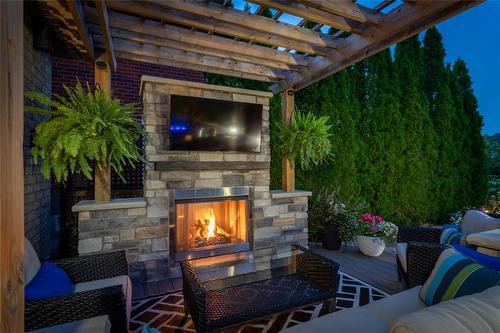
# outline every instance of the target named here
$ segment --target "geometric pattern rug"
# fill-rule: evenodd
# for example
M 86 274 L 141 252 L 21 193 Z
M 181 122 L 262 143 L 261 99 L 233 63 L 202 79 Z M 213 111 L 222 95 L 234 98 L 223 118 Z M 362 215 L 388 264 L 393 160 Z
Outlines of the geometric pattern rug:
M 157 329 L 161 332 L 178 333 L 196 332 L 189 316 L 185 317 L 182 291 L 133 301 L 130 325 L 130 332 L 140 332 L 145 324 Z M 274 333 L 293 326 L 319 317 L 327 313 L 322 303 L 306 307 L 285 313 L 270 316 L 260 320 L 237 327 L 228 329 L 222 332 L 229 333 Z M 343 272 L 339 272 L 340 276 L 336 307 L 336 311 L 364 305 L 389 295 L 384 292 Z

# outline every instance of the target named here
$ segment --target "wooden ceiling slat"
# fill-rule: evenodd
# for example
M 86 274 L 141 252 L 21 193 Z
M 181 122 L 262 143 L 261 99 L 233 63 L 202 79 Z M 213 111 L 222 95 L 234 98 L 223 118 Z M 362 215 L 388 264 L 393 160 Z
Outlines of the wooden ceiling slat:
M 250 45 L 246 43 L 234 41 L 226 38 L 186 29 L 166 24 L 162 24 L 151 20 L 146 20 L 128 15 L 110 12 L 110 24 L 111 28 L 143 34 L 174 41 L 190 44 L 198 48 L 202 51 L 207 48 L 215 49 L 221 51 L 244 55 L 248 57 L 254 57 L 259 61 L 259 59 L 294 66 L 307 66 L 311 59 L 302 55 L 291 54 L 284 52 L 274 50 L 270 48 L 257 45 Z M 88 10 L 86 15 L 90 18 L 92 11 Z
M 112 28 L 111 31 L 112 38 L 118 38 L 122 40 L 127 40 L 145 44 L 147 44 L 191 52 L 203 55 L 207 55 L 221 58 L 225 58 L 237 61 L 250 63 L 283 70 L 292 71 L 299 71 L 300 66 L 295 66 L 284 63 L 261 58 L 258 58 L 227 51 L 206 47 L 201 47 L 188 43 L 171 40 L 151 35 L 146 35 L 139 33 Z M 95 33 L 99 32 L 97 27 L 91 27 L 91 31 Z M 94 40 L 99 37 L 94 36 Z
M 275 93 L 291 88 L 299 90 L 313 83 L 346 67 L 387 48 L 391 45 L 410 37 L 450 17 L 458 14 L 485 1 L 483 0 L 473 0 L 469 1 L 418 1 L 413 4 L 404 4 L 385 16 L 384 23 L 377 27 L 372 27 L 367 33 L 371 38 L 354 35 L 344 39 L 343 46 L 339 47 L 336 60 L 314 59 L 308 71 L 291 74 L 288 79 L 272 86 L 271 90 Z
M 229 23 L 219 21 L 212 18 L 196 16 L 166 8 L 156 6 L 146 3 L 140 3 L 133 1 L 107 0 L 108 7 L 117 10 L 141 16 L 145 18 L 151 18 L 195 28 L 210 31 L 221 34 L 240 38 L 268 45 L 275 45 L 297 50 L 309 54 L 332 55 L 332 51 L 328 48 L 311 45 L 310 43 L 298 41 L 288 38 L 284 38 L 267 33 L 245 28 Z
M 367 27 L 358 22 L 350 20 L 340 16 L 326 12 L 298 2 L 289 1 L 263 0 L 255 0 L 251 2 L 261 5 L 272 8 L 298 16 L 314 22 L 321 23 L 326 25 L 333 26 L 344 31 L 352 32 L 358 34 L 362 34 Z
M 98 16 L 100 29 L 104 39 L 105 47 L 108 60 L 109 64 L 114 72 L 116 69 L 116 60 L 113 47 L 113 43 L 110 31 L 109 25 L 109 21 L 108 10 L 104 0 L 96 0 L 95 5 L 96 3 L 96 9 Z
M 94 51 L 94 47 L 93 43 L 92 38 L 87 29 L 82 6 L 80 1 L 68 1 L 67 4 L 70 11 L 73 17 L 73 21 L 78 30 L 81 40 L 85 46 L 86 53 L 89 59 L 93 60 L 95 56 Z
M 284 23 L 262 16 L 249 14 L 242 11 L 223 7 L 213 3 L 208 3 L 198 2 L 194 0 L 177 1 L 161 0 L 148 0 L 148 2 L 156 4 L 163 7 L 177 10 L 203 17 L 213 19 L 217 21 L 229 23 L 233 26 L 239 26 L 263 33 L 271 34 L 277 36 L 307 43 L 320 47 L 333 48 L 337 47 L 337 41 L 327 35 L 323 35 L 305 28 L 298 27 Z M 244 38 L 251 39 L 251 34 Z
M 279 80 L 272 78 L 270 78 L 253 74 L 243 73 L 211 67 L 203 65 L 198 65 L 180 62 L 169 59 L 154 57 L 140 54 L 140 53 L 128 50 L 123 52 L 119 50 L 115 50 L 117 57 L 130 60 L 167 66 L 208 73 L 224 75 L 252 80 L 267 82 L 276 82 Z
M 165 47 L 161 47 L 123 40 L 115 38 L 114 40 L 116 50 L 133 53 L 158 58 L 168 59 L 179 62 L 197 65 L 203 65 L 215 68 L 243 73 L 252 74 L 271 78 L 282 79 L 286 77 L 286 72 L 276 69 L 272 69 L 264 66 L 241 62 L 228 59 L 201 55 L 191 52 L 182 51 Z
M 342 1 L 320 0 L 305 0 L 305 2 L 318 9 L 354 20 L 362 23 L 373 24 L 378 25 L 383 18 L 383 15 L 375 11 L 353 2 Z
M 395 0 L 384 0 L 373 9 L 378 12 L 382 10 L 388 6 L 395 2 Z

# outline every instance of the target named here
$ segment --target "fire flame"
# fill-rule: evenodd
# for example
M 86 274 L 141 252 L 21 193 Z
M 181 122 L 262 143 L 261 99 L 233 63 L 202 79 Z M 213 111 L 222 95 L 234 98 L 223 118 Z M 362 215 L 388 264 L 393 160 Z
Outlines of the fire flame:
M 207 236 L 208 238 L 215 237 L 215 228 L 216 230 L 215 216 L 213 208 L 209 208 L 209 223 L 207 229 Z

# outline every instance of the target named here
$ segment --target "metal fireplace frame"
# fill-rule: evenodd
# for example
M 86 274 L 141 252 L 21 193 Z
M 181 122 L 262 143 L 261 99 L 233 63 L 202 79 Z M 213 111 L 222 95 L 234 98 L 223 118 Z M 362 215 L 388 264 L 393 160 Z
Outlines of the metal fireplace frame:
M 234 187 L 202 188 L 174 189 L 170 190 L 169 201 L 169 258 L 170 266 L 174 266 L 176 262 L 191 259 L 203 258 L 253 250 L 253 216 L 251 206 L 253 202 L 253 187 L 247 186 L 236 186 Z M 239 244 L 214 245 L 196 249 L 192 249 L 180 252 L 177 251 L 176 232 L 176 203 L 192 203 L 216 201 L 231 201 L 239 199 L 247 199 L 246 211 L 248 219 L 247 224 L 247 241 Z

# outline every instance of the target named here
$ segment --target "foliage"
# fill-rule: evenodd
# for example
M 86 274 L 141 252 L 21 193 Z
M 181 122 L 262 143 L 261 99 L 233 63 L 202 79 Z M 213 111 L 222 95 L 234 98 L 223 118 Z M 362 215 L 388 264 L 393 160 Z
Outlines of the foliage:
M 356 225 L 355 229 L 357 235 L 372 237 L 377 237 L 383 239 L 386 243 L 390 245 L 395 244 L 398 229 L 396 225 L 392 223 L 385 221 L 380 215 L 373 216 L 369 213 L 365 213 L 359 218 L 355 220 Z
M 457 225 L 455 226 L 461 227 L 463 220 L 464 215 L 463 211 L 456 211 L 458 212 L 451 213 L 450 216 L 449 223 L 452 224 Z
M 310 239 L 315 240 L 319 240 L 321 235 L 323 232 L 326 225 L 338 225 L 342 241 L 351 241 L 353 235 L 349 229 L 350 224 L 349 219 L 355 219 L 359 210 L 366 208 L 366 204 L 354 201 L 352 197 L 345 201 L 340 198 L 339 189 L 336 189 L 326 186 L 316 193 L 311 201 L 308 214 L 309 234 Z
M 36 134 L 34 140 L 33 154 L 35 161 L 41 160 L 41 167 L 43 176 L 48 179 L 52 172 L 57 181 L 65 181 L 70 173 L 83 173 L 87 179 L 92 179 L 92 163 L 95 162 L 96 167 L 101 168 L 111 165 L 119 176 L 126 164 L 134 165 L 141 157 L 137 147 L 137 143 L 142 134 L 142 129 L 139 123 L 133 116 L 135 110 L 132 105 L 121 105 L 117 99 L 112 99 L 100 90 L 91 91 L 89 85 L 84 89 L 79 82 L 74 88 L 64 86 L 67 97 L 55 95 L 55 100 L 40 93 L 30 92 L 26 94 L 27 98 L 45 105 L 52 107 L 52 111 L 36 107 L 26 107 L 26 112 L 33 112 L 50 115 L 49 119 L 42 122 L 36 127 Z
M 278 148 L 281 153 L 288 155 L 291 160 L 303 170 L 308 170 L 328 160 L 331 156 L 332 147 L 329 138 L 331 135 L 329 131 L 331 127 L 328 123 L 329 118 L 326 116 L 316 116 L 311 113 L 304 113 L 296 110 L 293 115 L 293 121 L 289 124 L 280 123 L 278 126 Z
M 488 164 L 488 174 L 491 175 L 500 176 L 500 132 L 490 136 L 485 136 L 487 146 Z

